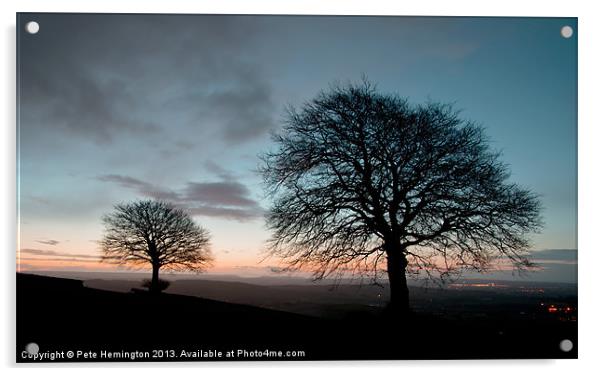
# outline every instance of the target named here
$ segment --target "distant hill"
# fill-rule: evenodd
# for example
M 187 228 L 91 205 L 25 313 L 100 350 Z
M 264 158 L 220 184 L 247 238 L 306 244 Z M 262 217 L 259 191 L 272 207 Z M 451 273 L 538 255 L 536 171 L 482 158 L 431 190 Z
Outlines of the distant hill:
M 172 281 L 166 293 L 194 296 L 234 303 L 252 305 L 317 317 L 344 318 L 351 312 L 376 313 L 384 308 L 389 299 L 388 286 L 362 285 L 342 283 L 338 285 L 309 284 L 291 285 L 259 285 L 248 282 L 195 279 L 180 279 Z M 411 286 L 411 304 L 418 312 L 432 312 L 469 306 L 473 300 L 483 305 L 481 295 L 506 299 L 507 295 L 513 296 L 519 293 L 525 294 L 526 289 L 534 291 L 544 289 L 546 297 L 561 296 L 576 296 L 576 285 L 545 283 L 511 282 L 499 281 L 491 286 L 491 281 L 466 279 L 451 283 L 443 290 L 439 286 L 431 284 L 428 288 L 415 286 Z M 105 280 L 96 278 L 83 281 L 85 286 L 109 291 L 127 292 L 140 286 L 140 280 Z M 537 304 L 542 297 L 540 292 L 522 296 L 531 299 Z

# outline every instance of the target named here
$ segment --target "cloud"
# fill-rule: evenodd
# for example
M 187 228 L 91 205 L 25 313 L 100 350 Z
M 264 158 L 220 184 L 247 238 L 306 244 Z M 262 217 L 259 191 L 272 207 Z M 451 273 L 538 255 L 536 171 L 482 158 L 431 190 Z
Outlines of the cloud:
M 195 145 L 194 143 L 184 140 L 180 140 L 175 142 L 175 146 L 179 148 L 187 150 L 191 150 L 194 149 Z
M 186 209 L 191 215 L 195 215 L 245 221 L 254 219 L 263 215 L 263 211 L 258 202 L 252 199 L 250 190 L 242 183 L 232 180 L 224 180 L 217 182 L 189 182 L 181 189 L 177 191 L 171 191 L 151 184 L 142 180 L 124 175 L 111 174 L 98 176 L 97 179 L 104 182 L 111 182 L 132 190 L 143 196 L 171 202 Z
M 41 244 L 49 245 L 54 246 L 60 243 L 59 241 L 50 239 L 48 240 L 37 240 L 36 242 L 40 243 Z
M 548 259 L 569 260 L 577 260 L 577 249 L 549 249 L 547 250 L 534 251 L 530 254 L 532 258 L 543 259 Z
M 268 267 L 270 272 L 278 274 L 288 272 L 289 270 L 285 268 L 276 266 L 270 266 Z
M 123 175 L 111 174 L 98 176 L 97 179 L 104 182 L 112 182 L 117 184 L 122 187 L 131 189 L 136 191 L 140 194 L 149 197 L 159 200 L 172 201 L 180 201 L 180 198 L 178 194 L 164 189 L 144 181 Z
M 262 211 L 258 208 L 244 208 L 240 209 L 234 208 L 217 207 L 206 205 L 198 205 L 193 207 L 189 207 L 188 210 L 192 215 L 198 215 L 202 216 L 213 217 L 236 220 L 241 221 L 246 221 L 255 219 L 262 216 Z
M 550 249 L 548 250 L 544 250 L 531 252 L 530 257 L 531 261 L 537 264 L 544 265 L 548 264 L 552 264 L 577 265 L 577 249 Z
M 43 32 L 20 39 L 20 61 L 22 125 L 25 136 L 43 142 L 45 135 L 52 134 L 68 139 L 77 138 L 100 144 L 109 144 L 120 138 L 144 139 L 150 144 L 163 141 L 173 133 L 174 124 L 179 127 L 179 131 L 196 137 L 217 136 L 226 144 L 238 144 L 265 134 L 273 125 L 272 89 L 259 63 L 248 58 L 252 42 L 260 42 L 261 23 L 248 17 L 216 16 L 197 16 L 184 23 L 181 16 L 40 14 L 35 17 L 44 28 Z M 192 148 L 191 143 L 175 140 L 179 147 Z
M 74 258 L 91 259 L 99 259 L 101 257 L 87 254 L 75 254 L 55 251 L 53 250 L 43 250 L 37 249 L 25 248 L 20 250 L 20 254 L 26 254 L 39 256 L 43 256 L 66 257 Z
M 229 171 L 220 166 L 213 161 L 211 160 L 206 160 L 204 164 L 205 169 L 210 172 L 216 175 L 223 180 L 234 180 L 235 178 L 233 174 Z
M 22 270 L 35 270 L 42 269 L 38 266 L 32 265 L 33 264 L 22 263 L 18 263 L 18 267 Z
M 290 272 L 291 271 L 283 267 L 271 265 L 264 266 L 244 265 L 236 265 L 232 267 L 233 269 L 249 271 L 264 272 L 276 274 L 281 274 Z
M 20 258 L 20 260 L 29 261 L 35 261 L 56 262 L 56 261 L 63 262 L 67 262 L 90 263 L 98 263 L 100 262 L 100 258 L 93 259 L 89 259 L 78 257 L 66 257 L 66 255 L 63 259 L 63 257 L 59 258 L 42 258 L 24 257 Z M 22 265 L 24 264 L 19 264 Z
M 246 186 L 238 182 L 226 181 L 220 182 L 204 183 L 188 182 L 184 192 L 184 196 L 186 201 L 209 203 L 231 207 L 251 207 L 257 204 L 255 201 L 249 198 L 250 192 Z
M 23 117 L 22 128 L 28 138 L 40 131 L 50 131 L 68 138 L 88 139 L 99 144 L 111 143 L 116 136 L 122 136 L 126 133 L 148 134 L 159 130 L 159 126 L 149 119 L 135 117 L 132 110 L 138 102 L 137 93 L 129 91 L 127 81 L 116 78 L 100 78 L 105 73 L 100 70 L 96 71 L 94 62 L 87 61 L 88 57 L 82 58 L 80 46 L 76 43 L 71 44 L 72 51 L 64 43 L 69 44 L 70 37 L 61 34 L 60 27 L 56 34 L 50 33 L 40 34 L 40 39 L 23 41 L 23 54 L 29 58 L 22 60 L 21 71 L 21 104 Z M 62 42 L 57 38 L 64 38 Z
M 203 119 L 207 117 L 214 119 L 219 119 L 222 125 L 220 132 L 223 139 L 229 144 L 239 144 L 266 134 L 274 127 L 273 112 L 275 107 L 273 103 L 271 89 L 266 82 L 257 78 L 257 74 L 243 72 L 241 76 L 240 82 L 236 87 L 209 93 L 203 99 L 201 113 Z

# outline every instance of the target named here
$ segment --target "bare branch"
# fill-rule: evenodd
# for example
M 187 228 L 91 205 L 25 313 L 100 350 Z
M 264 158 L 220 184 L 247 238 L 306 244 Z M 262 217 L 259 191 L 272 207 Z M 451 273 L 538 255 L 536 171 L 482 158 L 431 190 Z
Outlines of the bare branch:
M 212 257 L 209 246 L 210 237 L 208 231 L 197 225 L 186 212 L 168 203 L 159 201 L 146 200 L 127 204 L 116 205 L 114 212 L 103 217 L 103 221 L 105 228 L 104 236 L 100 243 L 103 253 L 102 261 L 106 262 L 129 265 L 141 265 L 150 264 L 157 272 L 161 268 L 173 270 L 202 271 L 211 265 Z
M 277 149 L 262 155 L 264 163 L 261 171 L 273 203 L 266 220 L 273 233 L 269 245 L 270 254 L 282 258 L 290 268 L 312 268 L 317 278 L 342 271 L 373 273 L 382 269 L 375 264 L 394 259 L 404 268 L 426 270 L 443 277 L 458 269 L 486 270 L 496 257 L 504 256 L 520 268 L 529 266 L 527 255 L 529 233 L 541 229 L 540 204 L 537 195 L 508 181 L 510 174 L 507 166 L 500 161 L 500 154 L 490 149 L 482 128 L 462 118 L 451 106 L 434 103 L 413 106 L 399 96 L 378 94 L 374 86 L 365 80 L 358 85 L 335 86 L 308 102 L 300 109 L 290 108 L 282 131 L 272 137 Z

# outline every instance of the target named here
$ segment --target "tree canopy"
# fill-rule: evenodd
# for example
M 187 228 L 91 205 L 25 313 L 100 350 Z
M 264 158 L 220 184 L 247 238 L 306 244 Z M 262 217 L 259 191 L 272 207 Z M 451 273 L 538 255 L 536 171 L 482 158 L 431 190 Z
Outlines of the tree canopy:
M 153 277 L 152 286 L 157 287 L 159 268 L 182 271 L 201 271 L 211 265 L 212 257 L 209 247 L 209 232 L 195 223 L 189 214 L 183 210 L 165 202 L 148 200 L 116 205 L 113 212 L 103 217 L 105 232 L 101 244 L 104 261 L 134 266 L 149 265 L 153 267 Z
M 274 149 L 264 154 L 261 171 L 273 204 L 267 216 L 267 223 L 272 232 L 270 253 L 282 258 L 291 269 L 310 268 L 318 279 L 333 273 L 379 273 L 386 261 L 390 284 L 392 269 L 402 271 L 404 284 L 406 272 L 422 270 L 444 276 L 461 269 L 484 270 L 501 256 L 520 268 L 528 266 L 528 234 L 541 228 L 540 203 L 536 194 L 510 181 L 510 169 L 501 160 L 501 154 L 491 149 L 482 127 L 462 117 L 451 105 L 432 103 L 414 105 L 397 95 L 380 94 L 371 83 L 366 81 L 357 85 L 333 86 L 299 108 L 289 108 L 281 131 L 273 135 Z

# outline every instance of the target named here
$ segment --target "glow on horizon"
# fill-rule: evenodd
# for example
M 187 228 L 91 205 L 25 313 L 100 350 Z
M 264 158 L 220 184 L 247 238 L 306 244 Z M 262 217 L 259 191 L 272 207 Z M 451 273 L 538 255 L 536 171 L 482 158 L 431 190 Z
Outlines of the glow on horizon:
M 150 275 L 151 268 L 144 266 L 119 265 L 101 262 L 97 259 L 82 260 L 76 259 L 77 255 L 70 256 L 66 252 L 59 257 L 52 257 L 29 255 L 21 255 L 17 261 L 17 272 L 86 272 L 139 273 L 143 275 Z M 576 282 L 576 274 L 577 262 L 569 252 L 566 259 L 544 258 L 539 258 L 537 252 L 532 254 L 535 262 L 535 267 L 524 274 L 515 274 L 517 269 L 506 259 L 499 259 L 491 264 L 489 269 L 480 273 L 470 272 L 463 272 L 460 276 L 471 278 L 497 279 L 519 279 L 536 274 L 536 277 L 550 278 L 547 274 L 550 267 L 563 267 L 565 276 L 561 276 L 557 282 L 567 282 L 572 283 Z M 247 264 L 241 263 L 236 258 L 228 261 L 214 262 L 213 266 L 206 269 L 199 273 L 164 270 L 160 273 L 164 276 L 177 275 L 196 275 L 201 277 L 205 275 L 235 275 L 242 278 L 248 277 L 291 276 L 311 278 L 311 270 L 306 268 L 293 272 L 280 273 L 274 271 L 280 268 L 273 263 L 267 262 L 260 263 L 250 260 Z M 355 278 L 360 277 L 347 274 L 342 274 L 344 278 L 350 277 Z M 23 253 L 27 253 L 32 250 L 25 249 Z M 445 263 L 440 260 L 440 267 Z M 383 273 L 385 265 L 381 266 Z M 557 280 L 559 276 L 551 278 Z M 327 279 L 335 277 L 327 276 Z
M 577 248 L 576 213 L 576 54 L 578 30 L 575 18 L 301 17 L 240 16 L 234 22 L 226 16 L 193 16 L 198 21 L 182 24 L 179 16 L 42 14 L 36 15 L 45 32 L 20 36 L 19 43 L 18 248 L 43 252 L 17 252 L 17 270 L 127 270 L 93 261 L 101 253 L 94 242 L 102 237 L 101 217 L 117 203 L 171 194 L 197 211 L 193 219 L 211 232 L 215 265 L 208 273 L 267 273 L 279 260 L 261 261 L 268 233 L 261 215 L 270 206 L 255 170 L 259 162 L 257 154 L 272 147 L 268 132 L 279 128 L 285 104 L 299 106 L 335 81 L 359 80 L 364 73 L 381 91 L 406 96 L 413 104 L 431 100 L 456 103 L 464 116 L 484 125 L 495 149 L 503 150 L 503 160 L 509 164 L 513 181 L 542 195 L 546 228 L 533 236 L 533 250 Z M 567 40 L 558 33 L 567 24 L 575 34 Z
M 102 272 L 138 272 L 151 273 L 150 267 L 140 266 L 119 265 L 101 262 L 100 260 L 75 260 L 68 257 L 63 258 L 31 257 L 21 255 L 17 260 L 17 272 L 47 271 L 79 271 Z M 262 274 L 268 275 L 270 266 L 261 264 L 253 265 L 255 264 L 241 265 L 237 262 L 222 262 L 204 270 L 197 274 L 239 274 L 243 275 L 247 274 L 251 275 Z M 181 273 L 188 274 L 196 274 L 198 273 L 186 271 Z M 162 270 L 161 273 L 171 273 L 174 271 Z

